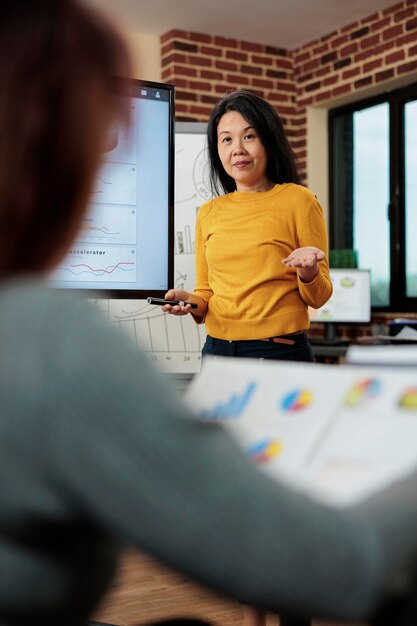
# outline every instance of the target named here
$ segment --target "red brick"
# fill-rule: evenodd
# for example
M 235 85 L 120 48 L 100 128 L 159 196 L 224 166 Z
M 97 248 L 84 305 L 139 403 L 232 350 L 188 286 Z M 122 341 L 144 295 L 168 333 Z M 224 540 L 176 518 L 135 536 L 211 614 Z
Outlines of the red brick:
M 321 64 L 323 64 L 323 65 L 335 60 L 338 58 L 338 53 L 335 49 L 334 51 L 328 53 L 322 56 L 320 60 Z
M 286 49 L 282 48 L 274 47 L 275 46 L 266 45 L 264 51 L 263 51 L 265 54 L 282 57 L 286 57 L 288 56 L 288 52 Z
M 368 73 L 373 70 L 381 67 L 382 64 L 382 60 L 383 59 L 379 58 L 364 64 L 363 69 L 364 73 Z
M 385 81 L 392 79 L 394 76 L 394 69 L 391 68 L 391 69 L 376 73 L 375 78 L 376 83 L 380 82 Z
M 241 65 L 240 68 L 240 72 L 243 74 L 248 74 L 255 75 L 259 76 L 262 75 L 262 68 L 256 66 L 248 65 Z
M 362 27 L 350 33 L 350 39 L 358 39 L 363 37 L 369 33 L 369 26 L 362 26 Z
M 190 107 L 190 113 L 205 116 L 208 118 L 210 116 L 212 109 L 211 107 L 206 107 L 193 105 L 191 106 Z
M 415 18 L 413 19 L 408 21 L 405 26 L 406 30 L 406 31 L 415 30 L 413 29 L 417 28 L 417 18 Z
M 306 96 L 302 98 L 301 97 L 298 101 L 298 104 L 304 106 L 310 106 L 313 102 L 313 97 L 311 96 Z
M 272 89 L 274 85 L 274 82 L 270 80 L 263 79 L 257 78 L 256 77 L 252 79 L 252 85 L 262 88 L 267 89 Z
M 191 53 L 196 53 L 198 52 L 198 48 L 197 44 L 193 43 L 191 43 L 175 40 L 172 44 L 173 49 L 175 50 L 179 50 Z
M 223 73 L 219 72 L 215 72 L 210 70 L 203 69 L 201 70 L 200 71 L 200 76 L 202 79 L 213 80 L 222 80 L 223 76 Z
M 224 48 L 237 48 L 238 46 L 238 41 L 235 39 L 231 38 L 227 38 L 216 36 L 215 36 L 214 40 L 214 44 L 220 46 Z
M 399 36 L 402 32 L 403 34 L 403 26 L 401 25 L 396 25 L 389 28 L 388 28 L 382 32 L 382 37 L 384 41 L 386 41 L 393 38 Z
M 395 52 L 386 56 L 385 59 L 385 63 L 388 64 L 397 63 L 405 59 L 405 54 L 403 50 L 399 50 Z
M 290 96 L 287 94 L 282 94 L 281 92 L 269 91 L 267 97 L 268 100 L 276 102 L 287 102 L 290 100 Z
M 240 48 L 247 51 L 260 53 L 264 52 L 264 48 L 263 45 L 256 43 L 241 41 L 240 44 Z
M 299 161 L 304 162 L 307 156 L 306 150 L 295 150 L 296 154 L 297 160 L 301 160 Z
M 186 64 L 187 62 L 187 56 L 183 54 L 175 53 L 171 54 L 171 55 L 164 57 L 161 60 L 161 64 L 163 68 L 171 63 L 182 63 Z
M 212 39 L 211 35 L 204 34 L 200 33 L 190 32 L 188 33 L 187 34 L 187 38 L 191 40 L 196 42 L 208 44 L 212 43 Z
M 367 37 L 360 41 L 360 46 L 361 50 L 367 49 L 367 48 L 376 46 L 380 41 L 380 35 L 378 34 L 374 34 Z
M 292 60 L 285 58 L 276 58 L 275 61 L 275 67 L 283 69 L 293 70 L 294 65 Z
M 256 54 L 252 54 L 251 59 L 253 63 L 261 64 L 267 66 L 271 66 L 273 63 L 273 59 L 269 56 L 261 56 Z
M 371 85 L 373 82 L 373 77 L 371 76 L 366 76 L 354 82 L 354 85 L 355 89 L 360 89 L 367 86 Z
M 201 49 L 201 53 L 206 55 L 218 57 L 222 56 L 223 52 L 221 48 L 209 46 L 202 46 Z
M 280 105 L 277 107 L 281 116 L 284 115 L 293 115 L 295 111 L 293 106 L 288 106 Z
M 313 48 L 313 54 L 316 55 L 323 54 L 329 50 L 329 43 L 327 42 Z
M 165 43 L 167 41 L 172 39 L 181 38 L 186 39 L 187 37 L 187 32 L 182 30 L 176 29 L 174 29 L 169 31 L 161 36 L 161 43 Z
M 357 54 L 354 58 L 354 62 L 360 62 L 374 57 L 394 48 L 394 42 L 392 41 L 380 45 L 373 49 L 369 49 L 363 52 Z
M 231 59 L 233 59 L 239 61 L 247 61 L 248 59 L 248 54 L 246 53 L 234 50 L 226 50 L 226 58 Z
M 307 84 L 305 88 L 305 91 L 308 92 L 315 91 L 321 88 L 322 84 L 322 82 L 320 81 L 315 81 L 317 82 Z
M 197 70 L 189 66 L 186 66 L 176 65 L 172 67 L 171 68 L 172 74 L 175 75 L 189 76 L 196 77 L 197 75 Z
M 329 90 L 329 91 L 322 92 L 316 95 L 315 97 L 315 101 L 317 102 L 321 102 L 325 100 L 330 100 L 332 96 L 332 91 Z
M 338 82 L 339 78 L 338 75 L 334 74 L 332 74 L 332 75 L 325 79 L 324 78 L 323 85 L 323 86 L 327 86 L 326 87 L 334 84 Z
M 349 41 L 349 38 L 347 34 L 345 34 L 334 39 L 331 43 L 331 47 L 332 49 L 336 49 L 338 48 L 345 43 Z
M 406 63 L 397 67 L 397 74 L 411 73 L 417 69 L 417 61 L 412 61 L 407 63 Z
M 316 69 L 320 64 L 320 60 L 317 58 L 310 61 L 303 65 L 302 70 L 305 71 L 310 71 Z
M 211 87 L 211 84 L 207 82 L 199 81 L 194 81 L 190 80 L 189 83 L 189 88 L 194 90 L 201 91 L 210 91 Z
M 304 74 L 300 76 L 299 75 L 298 83 L 301 83 L 306 82 L 312 79 L 313 78 L 313 74 L 311 73 L 307 74 Z
M 335 97 L 343 95 L 351 92 L 352 90 L 352 88 L 350 84 L 346 84 L 335 88 L 334 90 L 333 88 L 333 96 Z
M 396 46 L 400 47 L 405 45 L 409 43 L 414 43 L 416 40 L 416 34 L 415 32 L 411 32 L 406 35 L 403 36 L 398 38 L 395 42 Z
M 201 95 L 200 99 L 202 103 L 212 104 L 213 105 L 217 103 L 218 101 L 218 97 L 213 96 L 205 94 L 204 94 L 202 95 Z
M 237 89 L 236 85 L 224 84 L 219 84 L 215 85 L 215 92 L 220 94 L 223 95 L 226 93 L 235 91 Z
M 163 56 L 170 53 L 174 51 L 173 42 L 169 42 L 169 43 L 161 47 L 161 56 Z
M 306 138 L 298 140 L 292 139 L 291 144 L 293 149 L 296 150 L 302 150 L 300 149 L 306 148 Z
M 176 90 L 176 100 L 195 101 L 197 100 L 197 94 L 193 92 L 188 91 Z
M 294 62 L 297 64 L 300 64 L 309 59 L 310 57 L 310 53 L 305 51 L 303 51 L 303 52 L 298 55 L 297 54 L 294 58 Z
M 236 84 L 249 85 L 249 78 L 240 74 L 232 75 L 234 74 L 229 74 L 226 76 L 226 80 L 231 83 Z
M 316 72 L 316 76 L 318 77 L 322 77 L 325 76 L 331 72 L 331 67 L 328 65 L 324 67 L 322 67 Z
M 285 92 L 295 93 L 296 89 L 296 85 L 292 82 L 286 83 L 281 81 L 277 81 L 276 86 L 276 88 Z
M 348 80 L 354 77 L 359 75 L 361 72 L 360 66 L 356 66 L 356 67 L 346 70 L 342 73 L 342 79 L 344 80 Z
M 388 26 L 391 22 L 391 18 L 390 17 L 386 17 L 371 25 L 371 30 L 372 32 L 379 31 L 383 29 Z
M 416 46 L 410 47 L 408 51 L 408 56 L 413 56 L 417 54 L 417 44 Z
M 414 11 L 412 7 L 401 10 L 394 15 L 394 21 L 397 22 L 403 21 L 405 19 L 414 15 Z
M 340 49 L 339 54 L 340 58 L 351 55 L 351 54 L 356 52 L 358 49 L 358 42 L 354 42 L 347 45 Z
M 233 71 L 237 72 L 238 70 L 238 64 L 220 60 L 216 60 L 215 63 L 215 67 L 218 69 L 229 71 Z
M 190 56 L 188 57 L 190 65 L 193 65 L 207 67 L 211 67 L 212 65 L 212 59 L 206 57 L 196 56 Z

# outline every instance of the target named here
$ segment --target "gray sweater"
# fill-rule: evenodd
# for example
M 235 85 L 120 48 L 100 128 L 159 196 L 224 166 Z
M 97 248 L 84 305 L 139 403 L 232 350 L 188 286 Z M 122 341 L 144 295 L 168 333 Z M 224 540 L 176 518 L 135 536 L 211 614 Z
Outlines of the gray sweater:
M 191 416 L 160 374 L 89 305 L 59 290 L 51 291 L 37 284 L 17 283 L 2 286 L 0 301 L 0 625 L 59 625 L 82 623 L 103 592 L 113 572 L 119 545 L 134 544 L 189 576 L 246 602 L 282 612 L 351 619 L 365 618 L 378 607 L 382 599 L 409 584 L 417 552 L 417 480 L 416 475 L 362 506 L 344 512 L 326 507 L 267 478 L 246 461 L 220 425 L 203 424 Z

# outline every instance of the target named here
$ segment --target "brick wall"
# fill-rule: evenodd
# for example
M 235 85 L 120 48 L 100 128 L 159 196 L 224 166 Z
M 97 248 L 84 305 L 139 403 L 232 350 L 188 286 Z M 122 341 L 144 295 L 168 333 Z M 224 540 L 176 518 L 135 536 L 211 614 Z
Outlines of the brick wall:
M 177 121 L 206 121 L 215 102 L 227 91 L 243 88 L 256 92 L 275 105 L 284 122 L 288 136 L 296 154 L 301 173 L 305 176 L 306 156 L 307 106 L 332 103 L 342 96 L 353 95 L 360 99 L 360 92 L 379 85 L 383 88 L 397 78 L 417 79 L 417 0 L 406 0 L 388 8 L 291 51 L 255 43 L 174 29 L 161 37 L 162 80 L 176 84 L 176 99 Z

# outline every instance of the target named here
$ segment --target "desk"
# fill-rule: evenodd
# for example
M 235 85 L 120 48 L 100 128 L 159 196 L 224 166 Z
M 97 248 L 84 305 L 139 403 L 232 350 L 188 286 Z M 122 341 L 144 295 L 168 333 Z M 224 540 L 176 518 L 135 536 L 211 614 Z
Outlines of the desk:
M 315 344 L 311 344 L 313 354 L 317 361 L 322 362 L 339 362 L 340 359 L 344 359 L 346 355 L 348 347 L 347 345 L 330 345 L 314 343 Z

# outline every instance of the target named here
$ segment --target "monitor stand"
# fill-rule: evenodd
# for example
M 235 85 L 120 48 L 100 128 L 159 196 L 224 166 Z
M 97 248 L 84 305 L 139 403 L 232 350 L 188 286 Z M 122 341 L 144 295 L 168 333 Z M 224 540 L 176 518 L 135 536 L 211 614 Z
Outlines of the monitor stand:
M 337 335 L 337 327 L 336 323 L 330 322 L 325 322 L 324 325 L 325 332 L 323 337 L 310 337 L 309 340 L 312 345 L 325 346 L 343 346 L 347 344 L 347 342 L 338 338 Z
M 330 322 L 326 322 L 328 323 L 324 323 L 325 332 L 323 342 L 324 345 L 332 346 L 345 345 L 346 341 L 342 340 L 337 337 L 337 327 L 336 323 Z

